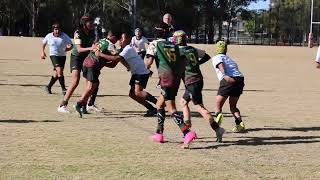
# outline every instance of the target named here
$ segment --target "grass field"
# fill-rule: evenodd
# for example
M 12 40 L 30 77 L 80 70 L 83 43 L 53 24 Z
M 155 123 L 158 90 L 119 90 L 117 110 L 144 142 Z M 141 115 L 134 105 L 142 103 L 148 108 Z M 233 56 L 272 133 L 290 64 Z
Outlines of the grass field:
M 223 107 L 226 117 L 222 125 L 227 129 L 223 143 L 216 143 L 214 134 L 207 124 L 197 113 L 193 113 L 193 128 L 198 134 L 198 138 L 188 150 L 181 149 L 182 137 L 171 118 L 167 118 L 165 134 L 167 142 L 163 144 L 157 144 L 149 140 L 149 136 L 155 131 L 156 118 L 142 118 L 145 109 L 137 104 L 127 96 L 129 88 L 128 84 L 130 75 L 125 69 L 119 66 L 114 69 L 105 68 L 102 72 L 98 104 L 106 109 L 105 113 L 92 114 L 79 119 L 76 113 L 66 114 L 59 114 L 56 109 L 62 99 L 58 85 L 53 88 L 54 95 L 46 95 L 41 88 L 48 82 L 52 68 L 50 60 L 40 60 L 40 39 L 26 38 L 2 38 L 0 40 L 0 108 L 0 179 L 241 179 L 320 179 L 320 124 L 319 120 L 320 80 L 320 71 L 316 69 L 313 61 L 317 50 L 298 47 L 230 46 L 229 53 L 238 63 L 245 76 L 246 86 L 239 103 L 248 131 L 244 134 L 235 134 L 230 131 L 234 123 L 227 106 Z M 214 98 L 219 84 L 210 62 L 201 67 L 205 78 L 204 103 L 210 110 L 214 110 Z M 155 87 L 158 79 L 155 75 L 150 81 L 147 90 L 157 96 L 160 92 Z M 75 103 L 83 89 L 83 80 L 70 101 L 69 109 Z M 209 54 L 213 55 L 213 46 L 203 45 L 195 46 L 205 49 Z M 67 86 L 70 80 L 68 57 L 65 73 Z M 178 98 L 180 99 L 183 90 L 182 86 Z

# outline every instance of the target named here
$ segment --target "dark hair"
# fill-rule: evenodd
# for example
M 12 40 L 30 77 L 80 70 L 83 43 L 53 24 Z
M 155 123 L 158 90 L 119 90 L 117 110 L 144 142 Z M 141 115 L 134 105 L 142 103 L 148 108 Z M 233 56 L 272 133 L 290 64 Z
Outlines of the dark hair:
M 93 22 L 93 18 L 88 14 L 83 15 L 80 19 L 79 26 L 83 28 L 84 25 L 88 22 Z
M 56 22 L 53 23 L 51 27 L 53 31 L 55 28 L 59 28 L 60 29 L 61 28 L 60 23 L 56 21 Z

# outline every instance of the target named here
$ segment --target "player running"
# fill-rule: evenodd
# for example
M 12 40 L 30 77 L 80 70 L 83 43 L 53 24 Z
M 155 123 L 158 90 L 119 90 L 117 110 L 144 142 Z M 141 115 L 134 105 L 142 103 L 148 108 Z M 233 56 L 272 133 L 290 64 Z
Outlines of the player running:
M 148 117 L 153 116 L 157 113 L 157 109 L 152 105 L 150 103 L 156 104 L 157 103 L 157 99 L 149 93 L 144 90 L 146 88 L 148 81 L 150 72 L 145 66 L 144 61 L 141 57 L 130 45 L 130 41 L 131 39 L 129 35 L 125 33 L 123 33 L 119 42 L 122 50 L 117 58 L 112 61 L 117 61 L 121 60 L 126 62 L 129 66 L 132 75 L 130 81 L 129 85 L 131 86 L 129 93 L 129 96 L 134 100 L 140 104 L 147 108 L 147 113 L 143 116 Z M 101 55 L 102 58 L 105 55 Z
M 85 15 L 81 17 L 80 21 L 80 25 L 79 29 L 75 31 L 74 36 L 74 46 L 71 53 L 70 70 L 71 68 L 72 78 L 71 83 L 63 99 L 63 100 L 57 109 L 58 112 L 66 113 L 70 113 L 69 112 L 67 108 L 68 102 L 72 95 L 74 91 L 77 87 L 79 83 L 80 77 L 80 72 L 82 71 L 82 67 L 84 59 L 86 58 L 90 51 L 94 49 L 94 42 L 95 38 L 94 29 L 93 19 L 89 16 Z
M 217 76 L 220 81 L 220 84 L 216 98 L 215 108 L 215 112 L 216 120 L 220 126 L 221 125 L 223 118 L 222 112 L 222 108 L 226 100 L 229 98 L 230 111 L 235 119 L 236 126 L 233 128 L 233 132 L 245 132 L 245 126 L 242 120 L 241 116 L 240 111 L 237 107 L 237 103 L 241 94 L 242 94 L 244 86 L 244 76 L 239 70 L 237 63 L 232 59 L 226 55 L 227 51 L 227 44 L 223 41 L 219 41 L 216 45 L 216 51 L 217 55 L 212 58 L 212 62 L 213 66 L 216 71 Z
M 188 146 L 196 137 L 196 133 L 190 130 L 188 126 L 184 123 L 183 116 L 177 112 L 175 100 L 179 87 L 181 79 L 183 76 L 185 69 L 186 62 L 180 57 L 179 48 L 178 46 L 171 43 L 162 39 L 158 39 L 150 43 L 150 44 L 147 50 L 146 61 L 147 66 L 149 69 L 155 59 L 157 65 L 159 80 L 160 78 L 161 94 L 156 105 L 157 109 L 157 113 L 158 123 L 157 127 L 156 132 L 152 137 L 154 141 L 162 143 L 164 142 L 164 138 L 163 134 L 164 130 L 165 112 L 165 105 L 172 116 L 175 122 L 179 127 L 184 136 L 184 147 L 188 147 Z M 164 31 L 158 28 L 156 32 L 156 37 L 163 37 L 163 33 Z
M 186 40 L 186 33 L 183 31 L 175 31 L 172 39 L 174 44 L 178 45 L 180 50 L 180 55 L 185 58 L 187 63 L 186 66 L 183 80 L 185 85 L 185 92 L 182 99 L 182 103 L 183 111 L 185 122 L 191 128 L 191 118 L 190 113 L 189 102 L 192 101 L 195 106 L 197 111 L 210 123 L 211 128 L 215 131 L 218 143 L 222 141 L 222 137 L 225 130 L 219 127 L 218 123 L 216 122 L 210 112 L 204 107 L 203 102 L 202 94 L 203 84 L 203 77 L 199 66 L 204 63 L 208 61 L 211 57 L 202 50 L 187 45 Z
M 140 28 L 136 28 L 135 31 L 135 35 L 136 36 L 132 37 L 130 45 L 131 45 L 142 58 L 143 60 L 146 54 L 146 44 L 149 44 L 149 42 L 146 37 L 145 38 L 142 34 L 142 30 Z
M 59 82 L 62 90 L 62 94 L 65 95 L 66 91 L 64 75 L 63 73 L 66 59 L 66 51 L 70 51 L 72 47 L 72 42 L 69 36 L 61 31 L 60 23 L 56 22 L 52 24 L 52 33 L 47 34 L 43 40 L 41 58 L 44 59 L 46 58 L 45 48 L 47 44 L 50 46 L 50 58 L 52 62 L 54 73 L 54 74 L 51 78 L 47 86 L 45 86 L 45 90 L 48 94 L 52 94 L 51 88 L 58 79 Z

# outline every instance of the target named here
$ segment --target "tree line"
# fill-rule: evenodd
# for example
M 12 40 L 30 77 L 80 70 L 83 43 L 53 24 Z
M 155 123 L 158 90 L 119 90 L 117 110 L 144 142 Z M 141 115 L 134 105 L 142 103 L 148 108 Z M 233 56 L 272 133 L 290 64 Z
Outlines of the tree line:
M 51 30 L 51 25 L 53 21 L 59 21 L 66 33 L 72 34 L 77 26 L 79 18 L 84 14 L 90 14 L 94 17 L 100 16 L 104 26 L 107 30 L 120 31 L 133 31 L 134 27 L 139 27 L 143 29 L 146 36 L 152 37 L 152 32 L 155 25 L 161 22 L 163 14 L 168 13 L 172 14 L 174 19 L 174 24 L 177 28 L 185 30 L 190 37 L 196 37 L 197 42 L 200 35 L 204 36 L 205 42 L 212 43 L 216 40 L 229 37 L 232 25 L 240 21 L 244 21 L 247 32 L 253 37 L 260 33 L 265 37 L 279 41 L 285 40 L 295 42 L 301 42 L 305 40 L 305 35 L 309 32 L 308 28 L 310 25 L 310 0 L 271 0 L 270 9 L 259 11 L 251 11 L 246 8 L 251 2 L 256 2 L 259 0 L 162 0 L 0 0 L 0 29 L 4 35 L 43 36 Z M 315 1 L 315 10 L 319 12 L 320 6 L 320 2 Z M 313 31 L 316 35 L 319 29 L 316 25 Z M 320 13 L 315 12 L 315 21 L 318 18 Z

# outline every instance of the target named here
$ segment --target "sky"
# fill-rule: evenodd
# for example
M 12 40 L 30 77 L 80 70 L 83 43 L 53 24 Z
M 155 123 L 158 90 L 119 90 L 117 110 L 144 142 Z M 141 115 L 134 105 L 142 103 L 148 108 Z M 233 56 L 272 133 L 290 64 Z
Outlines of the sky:
M 251 3 L 249 7 L 248 8 L 248 9 L 253 10 L 264 9 L 268 9 L 269 7 L 270 0 L 263 1 L 261 0 L 256 3 Z

